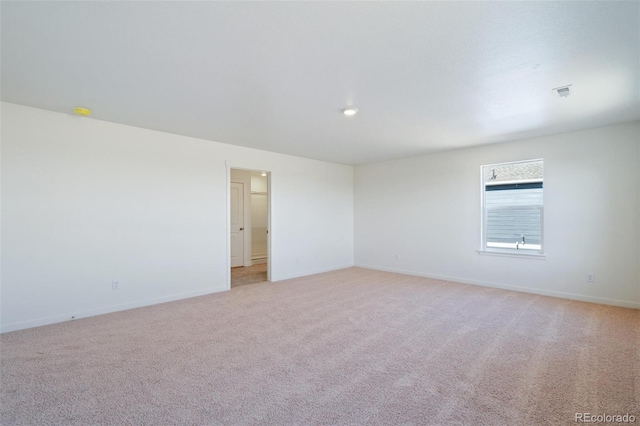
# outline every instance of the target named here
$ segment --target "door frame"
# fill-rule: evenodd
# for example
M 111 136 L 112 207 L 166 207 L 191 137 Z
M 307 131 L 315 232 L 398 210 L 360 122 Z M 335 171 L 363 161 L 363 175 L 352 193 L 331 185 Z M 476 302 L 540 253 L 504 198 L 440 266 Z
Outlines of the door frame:
M 230 236 L 231 228 L 231 196 L 230 192 L 231 180 L 231 169 L 243 170 L 255 172 L 256 171 L 267 173 L 267 228 L 268 232 L 267 237 L 267 281 L 271 283 L 273 258 L 272 243 L 272 196 L 272 170 L 269 168 L 261 168 L 246 164 L 238 163 L 230 161 L 226 161 L 226 247 L 226 289 L 230 291 L 231 285 L 231 240 Z

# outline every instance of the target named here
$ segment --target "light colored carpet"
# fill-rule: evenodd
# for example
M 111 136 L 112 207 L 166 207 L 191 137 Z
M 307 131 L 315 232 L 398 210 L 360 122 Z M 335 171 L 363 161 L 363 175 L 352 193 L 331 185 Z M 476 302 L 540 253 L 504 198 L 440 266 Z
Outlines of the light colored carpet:
M 267 282 L 267 263 L 262 263 L 246 267 L 239 267 L 231 268 L 231 286 L 232 288 L 244 285 Z
M 640 381 L 640 311 L 353 268 L 283 282 L 239 287 L 227 292 L 2 335 L 2 425 L 259 425 L 355 424 L 418 425 L 545 425 L 574 424 L 574 412 L 638 414 Z

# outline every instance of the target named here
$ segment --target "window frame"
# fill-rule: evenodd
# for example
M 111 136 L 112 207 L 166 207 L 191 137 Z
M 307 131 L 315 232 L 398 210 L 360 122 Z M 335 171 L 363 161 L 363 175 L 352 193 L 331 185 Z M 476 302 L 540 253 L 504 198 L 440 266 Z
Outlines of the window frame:
M 542 161 L 544 170 L 544 158 L 533 159 L 480 165 L 481 204 L 480 220 L 481 225 L 480 248 L 477 252 L 480 254 L 502 255 L 512 257 L 545 258 L 544 231 L 544 171 L 542 179 L 528 180 L 518 181 L 524 183 L 542 182 L 543 196 L 543 201 L 540 210 L 540 249 L 526 249 L 491 247 L 487 247 L 487 219 L 488 211 L 485 198 L 486 196 L 485 170 L 489 168 L 514 164 L 530 163 L 535 162 Z M 519 207 L 507 207 L 507 209 L 516 209 Z M 507 184 L 512 182 L 504 182 Z

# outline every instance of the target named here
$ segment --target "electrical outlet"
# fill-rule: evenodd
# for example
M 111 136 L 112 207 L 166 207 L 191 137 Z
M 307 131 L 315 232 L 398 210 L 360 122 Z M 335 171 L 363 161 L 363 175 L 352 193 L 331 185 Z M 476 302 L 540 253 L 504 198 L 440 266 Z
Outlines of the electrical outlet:
M 588 273 L 586 279 L 586 281 L 590 283 L 594 283 L 595 281 L 595 274 L 593 273 Z
M 113 280 L 112 283 L 112 290 L 119 290 L 120 286 L 118 285 L 120 285 L 119 281 Z

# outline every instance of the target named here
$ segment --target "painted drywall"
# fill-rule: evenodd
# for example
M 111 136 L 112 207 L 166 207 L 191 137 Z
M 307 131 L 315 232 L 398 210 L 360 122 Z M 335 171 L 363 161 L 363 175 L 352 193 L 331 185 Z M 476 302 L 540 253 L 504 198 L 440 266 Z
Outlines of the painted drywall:
M 630 307 L 640 307 L 639 235 L 640 221 L 640 179 L 638 171 L 640 144 L 639 123 L 631 123 L 514 142 L 479 147 L 402 160 L 357 166 L 355 170 L 355 265 L 475 284 L 479 284 Z M 480 255 L 477 251 L 480 247 L 480 166 L 486 164 L 532 159 L 545 158 L 544 218 L 545 260 Z M 587 273 L 595 273 L 596 283 L 585 282 Z
M 227 290 L 227 201 L 228 163 L 271 172 L 272 220 L 272 281 L 353 266 L 353 167 L 245 148 L 10 104 L 2 103 L 2 331 L 13 330 L 187 297 Z M 119 281 L 120 290 L 112 290 L 112 280 Z
M 265 176 L 258 176 L 252 175 L 251 178 L 251 191 L 254 192 L 267 192 L 268 189 L 267 184 L 267 177 Z
M 263 261 L 267 258 L 268 250 L 268 185 L 266 176 L 259 176 L 251 175 L 251 194 L 250 198 L 251 202 L 251 257 L 252 261 L 257 260 Z

